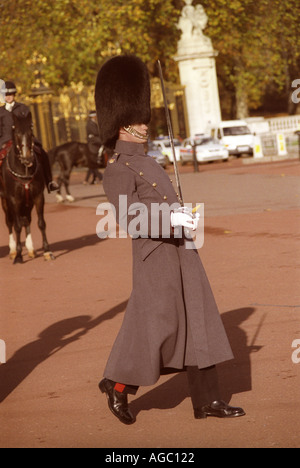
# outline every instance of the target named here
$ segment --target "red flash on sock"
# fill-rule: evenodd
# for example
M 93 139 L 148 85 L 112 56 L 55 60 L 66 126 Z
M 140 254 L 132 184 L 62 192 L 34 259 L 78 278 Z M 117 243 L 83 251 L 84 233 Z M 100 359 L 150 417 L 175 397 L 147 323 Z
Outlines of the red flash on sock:
M 116 383 L 114 387 L 115 390 L 121 393 L 123 392 L 126 386 L 126 385 L 120 383 Z

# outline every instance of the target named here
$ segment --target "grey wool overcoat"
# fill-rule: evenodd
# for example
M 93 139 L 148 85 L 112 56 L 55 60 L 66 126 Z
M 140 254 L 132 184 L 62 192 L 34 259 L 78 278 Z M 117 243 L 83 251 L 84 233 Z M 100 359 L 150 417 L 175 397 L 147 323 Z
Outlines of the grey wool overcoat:
M 198 253 L 196 249 L 186 249 L 184 238 L 179 239 L 171 235 L 167 239 L 161 219 L 155 219 L 155 215 L 150 216 L 152 204 L 178 204 L 178 198 L 168 176 L 155 160 L 145 154 L 143 144 L 127 142 L 117 140 L 114 156 L 109 161 L 104 174 L 104 189 L 110 203 L 115 207 L 117 220 L 122 227 L 128 229 L 132 236 L 133 272 L 133 287 L 122 325 L 111 351 L 103 376 L 114 381 L 129 385 L 142 386 L 155 384 L 159 377 L 168 368 L 181 370 L 188 366 L 208 367 L 233 358 L 231 348 L 208 280 Z M 143 209 L 147 220 L 140 236 L 131 233 L 129 225 Z M 127 195 L 127 214 L 121 213 L 119 195 Z M 161 225 L 159 234 L 153 235 L 152 225 L 158 221 Z M 170 231 L 170 221 L 167 227 Z

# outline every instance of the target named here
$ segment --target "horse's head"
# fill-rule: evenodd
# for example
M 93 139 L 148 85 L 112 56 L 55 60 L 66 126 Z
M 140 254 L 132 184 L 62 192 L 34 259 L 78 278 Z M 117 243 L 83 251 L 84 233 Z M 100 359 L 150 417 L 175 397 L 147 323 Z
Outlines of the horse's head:
M 19 110 L 13 113 L 13 140 L 16 150 L 19 159 L 21 163 L 27 167 L 31 167 L 34 161 L 33 144 L 33 132 L 32 128 L 33 126 L 31 113 L 25 106 Z

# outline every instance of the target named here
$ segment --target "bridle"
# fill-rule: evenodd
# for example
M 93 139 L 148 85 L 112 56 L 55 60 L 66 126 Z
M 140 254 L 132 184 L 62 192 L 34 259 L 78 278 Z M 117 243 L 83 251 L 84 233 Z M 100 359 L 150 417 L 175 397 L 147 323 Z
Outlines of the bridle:
M 31 128 L 30 137 L 31 142 L 30 149 L 30 157 L 29 161 L 27 155 L 23 155 L 23 146 L 26 146 L 26 144 L 21 144 L 21 147 L 18 142 L 17 140 L 16 142 L 15 127 L 13 127 L 13 139 L 15 147 L 17 151 L 17 156 L 22 165 L 26 166 L 27 167 L 32 167 L 34 158 L 34 154 L 33 147 L 34 149 L 33 133 Z M 24 134 L 22 138 L 26 138 Z M 29 144 L 27 147 L 28 147 L 29 150 Z
M 19 148 L 19 153 L 18 158 L 23 165 L 25 166 L 26 170 L 25 174 L 20 174 L 15 171 L 11 168 L 9 160 L 11 152 L 11 149 L 8 153 L 6 159 L 7 168 L 13 179 L 20 183 L 24 188 L 25 192 L 26 206 L 29 206 L 30 200 L 30 186 L 34 179 L 37 172 L 38 166 L 37 159 L 35 154 L 33 150 L 33 144 L 32 146 L 31 153 L 34 161 L 29 165 L 24 164 L 20 155 L 21 152 Z M 29 175 L 29 167 L 32 167 L 35 163 L 35 168 L 33 173 Z
M 22 165 L 25 166 L 26 172 L 25 174 L 20 174 L 13 170 L 9 162 L 9 158 L 11 151 L 8 152 L 7 158 L 7 165 L 8 169 L 13 176 L 19 179 L 33 179 L 36 173 L 37 169 L 37 163 L 36 156 L 34 152 L 34 147 L 33 134 L 31 130 L 30 158 L 24 155 L 22 149 L 16 140 L 15 131 L 15 127 L 13 127 L 13 140 L 14 146 L 16 150 L 16 155 Z M 35 169 L 33 174 L 29 174 L 29 169 L 35 164 Z
M 33 163 L 34 155 L 33 146 L 34 148 L 34 144 L 32 141 L 30 151 L 31 161 L 28 161 L 27 157 L 24 156 L 22 152 L 22 148 L 17 144 L 15 145 L 17 150 L 18 151 L 17 156 L 22 165 L 26 166 L 27 168 L 32 167 Z
M 9 161 L 10 152 L 9 152 L 6 158 L 7 167 L 9 171 L 12 175 L 18 179 L 33 179 L 37 171 L 37 165 L 36 156 L 34 152 L 33 153 L 34 160 L 36 164 L 35 165 L 35 169 L 33 174 L 29 174 L 28 171 L 29 167 L 32 167 L 34 163 L 30 163 L 32 164 L 29 166 L 22 163 L 25 166 L 26 170 L 26 174 L 20 174 L 14 171 L 11 167 Z

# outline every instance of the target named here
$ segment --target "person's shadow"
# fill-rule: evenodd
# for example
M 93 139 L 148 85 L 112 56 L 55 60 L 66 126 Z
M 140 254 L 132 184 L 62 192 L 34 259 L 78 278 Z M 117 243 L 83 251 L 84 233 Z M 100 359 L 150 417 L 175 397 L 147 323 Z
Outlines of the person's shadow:
M 37 340 L 26 345 L 18 350 L 6 363 L 0 365 L 0 402 L 4 401 L 7 396 L 16 389 L 29 374 L 41 363 L 70 344 L 78 340 L 96 326 L 100 325 L 103 321 L 113 319 L 116 315 L 125 311 L 128 301 L 124 301 L 93 320 L 89 315 L 83 315 L 60 321 L 55 323 L 41 332 Z M 236 359 L 217 366 L 222 396 L 225 401 L 229 402 L 233 394 L 249 391 L 252 387 L 251 376 L 251 353 L 259 351 L 261 347 L 255 346 L 254 342 L 257 337 L 263 322 L 261 321 L 257 330 L 249 345 L 247 335 L 239 325 L 246 320 L 256 311 L 251 307 L 232 310 L 221 315 Z M 141 411 L 149 410 L 153 408 L 168 409 L 178 406 L 189 394 L 186 376 L 186 372 L 180 372 L 164 383 L 158 386 L 131 402 L 130 407 L 135 416 Z
M 257 330 L 250 343 L 247 342 L 249 338 L 240 326 L 240 324 L 248 319 L 256 310 L 252 307 L 233 310 L 222 314 L 222 318 L 234 355 L 234 361 L 230 361 L 217 365 L 220 387 L 222 399 L 229 403 L 233 394 L 249 391 L 252 389 L 251 367 L 251 353 L 260 351 L 261 347 L 255 345 L 255 340 L 258 335 L 263 322 L 261 321 Z M 185 399 L 190 396 L 187 381 L 186 372 L 178 372 L 175 376 L 129 403 L 133 415 L 137 416 L 139 412 L 149 410 L 153 408 L 162 409 L 170 409 L 176 407 Z
M 74 317 L 57 322 L 47 328 L 40 333 L 37 340 L 28 344 L 16 351 L 14 355 L 4 364 L 0 364 L 0 402 L 4 401 L 7 396 L 22 383 L 22 382 L 37 366 L 57 352 L 61 350 L 69 344 L 78 340 L 92 329 L 106 320 L 111 320 L 118 314 L 125 310 L 128 301 L 124 301 L 101 315 L 94 319 L 90 316 L 84 315 Z

